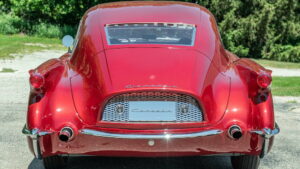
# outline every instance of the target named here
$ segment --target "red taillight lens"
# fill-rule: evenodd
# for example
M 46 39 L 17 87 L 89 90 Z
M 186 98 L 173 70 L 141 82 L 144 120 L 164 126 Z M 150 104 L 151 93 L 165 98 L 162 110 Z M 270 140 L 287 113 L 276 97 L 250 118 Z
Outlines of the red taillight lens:
M 266 73 L 261 73 L 263 74 L 259 74 L 257 78 L 257 82 L 258 86 L 262 88 L 266 88 L 269 87 L 270 83 L 271 85 L 272 79 L 270 75 Z
M 41 74 L 37 73 L 34 73 L 30 74 L 30 83 L 33 88 L 39 88 L 43 87 L 45 81 L 43 76 Z

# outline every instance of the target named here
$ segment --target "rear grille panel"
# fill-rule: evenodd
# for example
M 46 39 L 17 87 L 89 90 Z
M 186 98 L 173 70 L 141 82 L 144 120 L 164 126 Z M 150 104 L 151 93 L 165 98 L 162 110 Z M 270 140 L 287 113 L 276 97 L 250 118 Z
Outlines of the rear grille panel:
M 180 94 L 176 93 L 160 92 L 140 92 L 136 93 L 128 93 L 116 96 L 109 100 L 105 106 L 104 110 L 102 114 L 102 121 L 113 122 L 129 122 L 129 101 L 149 101 L 176 102 L 176 120 L 171 122 L 199 122 L 203 121 L 203 117 L 202 112 L 197 101 L 192 97 L 188 95 Z M 117 106 L 122 107 L 121 112 L 117 110 Z

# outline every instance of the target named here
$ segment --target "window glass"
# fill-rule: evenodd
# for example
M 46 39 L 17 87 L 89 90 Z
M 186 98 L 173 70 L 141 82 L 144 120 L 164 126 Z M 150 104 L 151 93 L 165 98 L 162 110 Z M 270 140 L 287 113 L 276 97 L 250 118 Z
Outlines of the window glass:
M 173 45 L 192 46 L 194 45 L 195 37 L 196 30 L 195 25 L 185 24 L 163 23 L 142 23 L 137 24 L 118 24 L 106 25 L 105 29 L 108 42 L 109 45 L 132 44 L 160 44 Z

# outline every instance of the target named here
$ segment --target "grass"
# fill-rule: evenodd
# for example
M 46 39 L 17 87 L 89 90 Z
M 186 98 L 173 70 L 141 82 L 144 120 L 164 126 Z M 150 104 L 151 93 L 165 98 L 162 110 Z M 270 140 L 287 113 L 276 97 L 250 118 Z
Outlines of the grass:
M 270 67 L 279 68 L 294 69 L 300 69 L 300 63 L 287 62 L 277 61 L 268 60 L 262 59 L 251 59 L 262 65 L 263 66 Z
M 11 73 L 16 71 L 16 70 L 9 68 L 2 68 L 2 71 L 1 69 L 0 73 Z
M 272 86 L 272 94 L 276 96 L 300 96 L 300 77 L 275 77 L 277 76 L 273 77 Z
M 297 101 L 295 100 L 288 100 L 287 103 L 297 103 Z
M 15 57 L 15 56 L 11 54 L 19 54 L 30 53 L 35 51 L 46 50 L 61 50 L 65 49 L 61 43 L 61 40 L 57 39 L 44 38 L 36 37 L 32 37 L 24 35 L 1 35 L 0 33 L 0 59 L 10 59 Z

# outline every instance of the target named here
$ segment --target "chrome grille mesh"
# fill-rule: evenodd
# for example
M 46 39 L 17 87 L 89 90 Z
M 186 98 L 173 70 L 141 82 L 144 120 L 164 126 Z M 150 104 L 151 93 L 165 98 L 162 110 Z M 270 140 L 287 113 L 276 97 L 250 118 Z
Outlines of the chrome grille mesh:
M 187 95 L 174 93 L 162 92 L 141 92 L 137 93 L 128 93 L 116 96 L 109 100 L 104 109 L 102 116 L 102 121 L 119 122 L 129 122 L 129 101 L 160 101 L 164 102 L 167 101 L 171 101 L 176 102 L 176 122 L 198 122 L 203 121 L 202 113 L 197 101 L 192 97 Z M 115 109 L 119 106 L 123 106 L 122 113 L 120 113 Z

